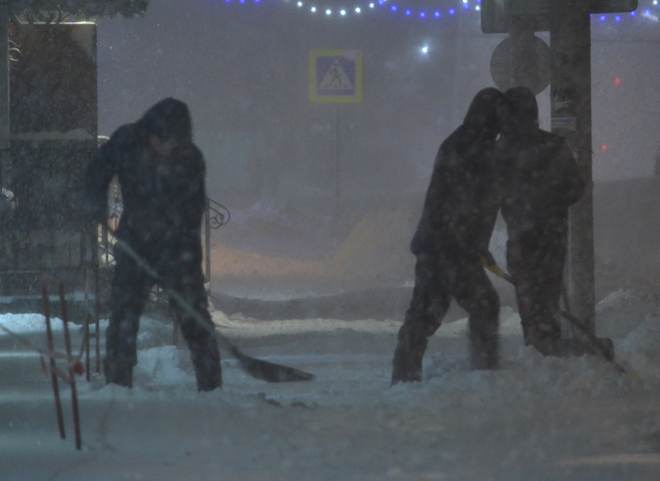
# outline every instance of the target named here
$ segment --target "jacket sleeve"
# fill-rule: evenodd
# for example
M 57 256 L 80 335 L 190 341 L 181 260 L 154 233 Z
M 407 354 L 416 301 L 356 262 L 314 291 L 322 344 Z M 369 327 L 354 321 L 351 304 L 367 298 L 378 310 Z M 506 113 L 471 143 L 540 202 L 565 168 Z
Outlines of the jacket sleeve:
M 430 181 L 426 193 L 421 217 L 411 243 L 411 252 L 416 255 L 432 252 L 439 239 L 441 239 L 445 233 L 446 221 L 445 215 L 446 211 L 442 208 L 443 202 L 447 195 L 451 174 L 448 164 L 447 154 L 441 146 L 436 157 Z
M 108 141 L 99 148 L 94 158 L 87 167 L 85 174 L 85 181 L 83 207 L 86 217 L 90 222 L 105 223 L 107 217 L 108 203 L 108 187 L 114 175 L 118 173 L 122 150 L 127 146 L 129 132 L 129 126 L 124 126 L 117 130 Z
M 561 197 L 563 202 L 567 207 L 572 205 L 578 201 L 582 196 L 585 189 L 585 180 L 581 177 L 576 160 L 566 141 L 563 141 L 557 159 L 557 163 L 563 174 L 562 175 L 561 187 L 557 187 L 562 193 Z
M 584 191 L 585 185 L 580 173 L 574 156 L 565 140 L 561 139 L 558 145 L 554 148 L 554 152 L 546 159 L 547 163 L 546 172 L 540 185 L 535 182 L 530 183 L 530 196 L 533 208 L 540 212 L 546 212 L 566 209 L 579 200 Z

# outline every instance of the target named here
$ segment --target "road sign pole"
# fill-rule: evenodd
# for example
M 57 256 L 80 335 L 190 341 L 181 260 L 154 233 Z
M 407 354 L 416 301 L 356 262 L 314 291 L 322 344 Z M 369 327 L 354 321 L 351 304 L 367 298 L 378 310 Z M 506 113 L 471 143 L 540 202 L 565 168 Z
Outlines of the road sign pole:
M 524 86 L 531 87 L 539 83 L 539 78 L 538 57 L 535 49 L 536 45 L 534 41 L 534 22 L 527 17 L 517 16 L 512 16 L 509 23 L 509 34 L 512 43 L 511 54 L 511 84 L 514 86 Z
M 551 23 L 551 41 L 552 57 L 551 92 L 552 131 L 566 137 L 577 159 L 579 170 L 586 184 L 585 193 L 579 202 L 571 208 L 569 218 L 569 247 L 566 276 L 572 314 L 583 320 L 587 328 L 594 334 L 595 328 L 595 288 L 593 220 L 593 195 L 591 137 L 591 45 L 590 14 L 580 0 L 556 0 L 552 2 Z M 566 332 L 572 333 L 569 327 Z

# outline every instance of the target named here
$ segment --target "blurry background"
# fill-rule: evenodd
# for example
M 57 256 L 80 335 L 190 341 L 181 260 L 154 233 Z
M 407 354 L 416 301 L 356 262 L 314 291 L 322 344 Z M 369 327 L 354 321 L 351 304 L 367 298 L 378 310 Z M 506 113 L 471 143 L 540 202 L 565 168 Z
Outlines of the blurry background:
M 381 293 L 372 304 L 394 306 L 394 312 L 406 303 L 414 260 L 407 247 L 418 216 L 436 151 L 441 141 L 459 124 L 474 93 L 493 84 L 488 67 L 493 49 L 506 36 L 480 33 L 479 0 L 435 0 L 433 4 L 415 0 L 394 4 L 344 3 L 328 0 L 311 14 L 312 3 L 274 0 L 153 0 L 145 17 L 134 19 L 104 19 L 99 21 L 99 134 L 108 135 L 121 124 L 138 118 L 150 105 L 165 96 L 179 97 L 192 107 L 196 140 L 207 158 L 209 196 L 227 205 L 232 212 L 232 223 L 214 233 L 212 290 L 217 294 L 271 299 L 372 289 Z M 656 252 L 660 195 L 654 177 L 660 152 L 660 95 L 656 90 L 660 75 L 658 1 L 640 0 L 640 8 L 632 15 L 593 17 L 593 137 L 599 294 L 627 282 L 654 282 L 660 257 Z M 353 49 L 362 51 L 364 66 L 364 99 L 358 104 L 324 105 L 308 101 L 308 56 L 311 49 Z M 539 94 L 543 127 L 549 128 L 549 92 Z M 503 233 L 497 232 L 492 245 L 502 260 Z M 339 7 L 350 8 L 345 18 L 336 13 Z M 429 15 L 437 6 L 441 19 Z M 362 14 L 354 14 L 354 5 L 361 5 Z M 325 8 L 336 9 L 331 16 L 324 15 Z

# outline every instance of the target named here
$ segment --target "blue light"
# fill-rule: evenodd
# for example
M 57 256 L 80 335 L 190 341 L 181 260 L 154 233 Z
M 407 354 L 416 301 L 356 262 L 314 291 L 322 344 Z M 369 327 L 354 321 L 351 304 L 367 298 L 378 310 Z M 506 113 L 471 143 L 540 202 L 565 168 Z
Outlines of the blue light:
M 345 17 L 353 12 L 357 15 L 362 14 L 365 8 L 374 9 L 382 6 L 394 14 L 401 12 L 407 17 L 416 17 L 422 20 L 429 19 L 439 20 L 448 17 L 454 19 L 460 16 L 478 14 L 486 3 L 482 0 L 453 0 L 454 6 L 450 8 L 440 8 L 428 10 L 424 10 L 393 3 L 401 0 L 366 0 L 364 7 L 359 5 L 346 9 L 317 8 L 310 3 L 317 0 L 284 0 L 284 3 L 302 8 L 312 14 L 325 12 L 325 16 L 329 18 L 340 17 Z M 605 27 L 614 23 L 618 26 L 626 22 L 626 18 L 652 20 L 659 23 L 658 12 L 660 0 L 645 0 L 646 6 L 633 11 L 606 14 L 604 13 L 589 15 L 594 23 L 599 23 Z M 267 3 L 266 0 L 222 0 L 227 5 L 252 5 L 259 6 Z M 360 4 L 363 0 L 353 0 Z

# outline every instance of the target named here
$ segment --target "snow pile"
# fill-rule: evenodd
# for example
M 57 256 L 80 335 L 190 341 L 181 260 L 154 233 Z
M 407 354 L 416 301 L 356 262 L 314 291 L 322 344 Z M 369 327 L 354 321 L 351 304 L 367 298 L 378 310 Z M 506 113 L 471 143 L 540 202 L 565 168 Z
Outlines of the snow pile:
M 647 293 L 635 290 L 625 289 L 617 289 L 609 294 L 596 305 L 597 326 L 598 334 L 603 336 L 622 337 L 628 334 L 638 326 L 647 316 L 652 315 L 660 316 L 660 297 L 654 293 Z
M 173 337 L 173 323 L 171 319 L 159 320 L 149 317 L 143 316 L 140 321 L 140 325 L 138 333 L 138 345 L 139 349 L 147 349 L 153 347 L 171 344 Z M 108 320 L 101 321 L 101 329 L 104 334 Z
M 189 389 L 194 390 L 194 376 L 191 376 L 192 368 L 187 350 L 182 351 L 173 346 L 165 346 L 163 347 L 151 348 L 139 351 L 138 362 L 134 374 L 134 381 L 137 385 L 141 385 L 149 387 L 158 386 L 184 386 Z
M 535 350 L 521 344 L 519 315 L 509 308 L 503 308 L 501 316 L 502 368 L 494 372 L 470 370 L 467 352 L 467 319 L 442 326 L 435 337 L 439 346 L 429 348 L 424 367 L 425 383 L 388 387 L 391 357 L 399 322 L 366 320 L 353 322 L 323 319 L 275 321 L 266 323 L 223 317 L 223 323 L 233 339 L 283 338 L 293 336 L 302 347 L 270 348 L 283 354 L 258 355 L 261 359 L 303 368 L 317 374 L 317 380 L 291 392 L 290 385 L 271 385 L 266 389 L 246 378 L 233 358 L 223 357 L 223 368 L 227 377 L 225 389 L 231 392 L 240 384 L 267 390 L 270 398 L 282 403 L 320 404 L 425 403 L 432 397 L 434 402 L 449 405 L 483 406 L 494 403 L 508 407 L 532 402 L 571 399 L 587 400 L 616 396 L 650 387 L 660 375 L 660 323 L 647 324 L 623 340 L 616 340 L 617 355 L 624 363 L 630 363 L 632 375 L 621 375 L 610 364 L 595 356 L 563 358 L 544 357 Z M 169 346 L 141 350 L 135 384 L 149 390 L 157 386 L 194 391 L 194 375 L 187 350 Z M 365 342 L 371 343 L 367 353 Z
M 465 318 L 442 326 L 431 340 L 425 359 L 424 382 L 390 387 L 391 359 L 400 322 L 365 320 L 355 322 L 321 319 L 262 322 L 228 317 L 216 310 L 213 318 L 227 336 L 249 354 L 261 359 L 304 369 L 316 375 L 314 382 L 270 384 L 251 379 L 231 357 L 222 355 L 224 389 L 198 394 L 187 348 L 171 346 L 171 322 L 142 319 L 133 390 L 105 384 L 102 375 L 78 384 L 82 418 L 83 452 L 58 439 L 52 406 L 52 393 L 48 378 L 39 369 L 38 356 L 15 351 L 7 352 L 0 367 L 5 389 L 0 405 L 0 425 L 5 426 L 0 459 L 3 481 L 65 478 L 72 481 L 103 479 L 145 479 L 176 480 L 255 479 L 329 481 L 338 479 L 354 481 L 442 479 L 456 481 L 490 480 L 497 481 L 618 481 L 622 479 L 658 480 L 660 425 L 657 407 L 660 384 L 652 379 L 660 362 L 660 317 L 650 315 L 625 337 L 615 339 L 618 356 L 635 367 L 634 375 L 620 375 L 609 363 L 592 356 L 577 358 L 546 358 L 522 344 L 519 315 L 508 307 L 501 310 L 502 368 L 496 371 L 472 371 L 469 367 Z M 44 338 L 40 315 L 22 318 L 37 331 L 25 335 Z M 0 320 L 20 324 L 14 317 Z M 70 412 L 65 402 L 68 429 Z
M 0 324 L 13 332 L 17 334 L 35 332 L 41 332 L 45 331 L 45 317 L 40 314 L 26 313 L 28 314 L 3 314 L 0 320 Z M 59 318 L 51 318 L 51 326 L 53 330 L 61 330 L 63 323 Z
M 621 375 L 603 360 L 592 356 L 565 358 L 544 357 L 531 347 L 520 347 L 513 357 L 503 356 L 501 368 L 496 371 L 470 371 L 467 358 L 457 360 L 451 356 L 433 356 L 425 371 L 425 376 L 428 380 L 427 389 L 445 403 L 467 405 L 477 407 L 491 405 L 513 406 L 541 401 L 560 401 L 566 399 L 580 399 L 587 400 L 620 395 L 642 387 L 635 377 Z
M 617 345 L 617 353 L 630 367 L 633 373 L 647 381 L 660 382 L 660 317 L 654 316 L 649 316 L 642 322 L 620 342 Z
M 270 321 L 260 321 L 237 315 L 230 318 L 216 310 L 213 314 L 215 324 L 226 334 L 241 338 L 266 336 L 281 334 L 303 334 L 309 332 L 334 332 L 344 330 L 351 330 L 357 332 L 397 332 L 401 325 L 401 321 L 389 320 L 382 321 L 369 319 L 350 321 L 345 320 L 320 318 L 312 319 L 294 319 Z

